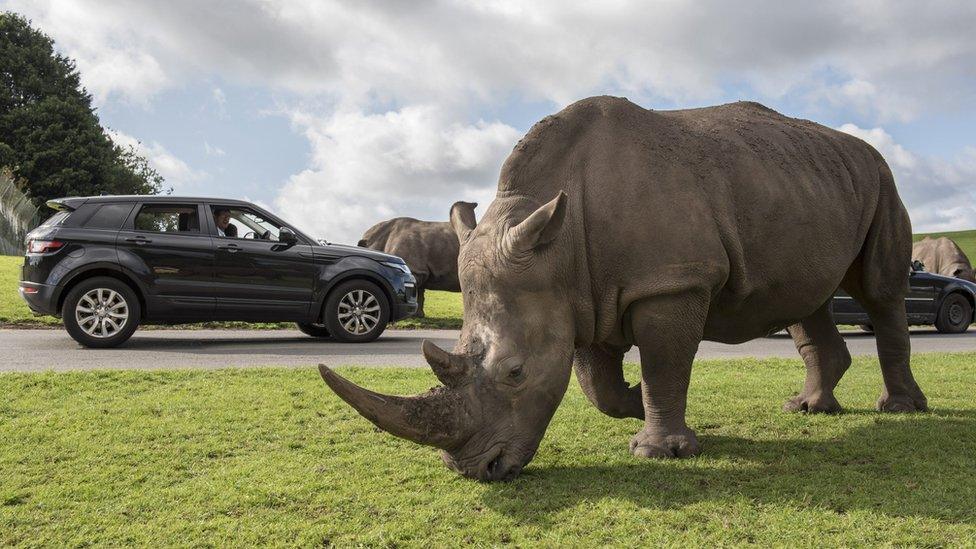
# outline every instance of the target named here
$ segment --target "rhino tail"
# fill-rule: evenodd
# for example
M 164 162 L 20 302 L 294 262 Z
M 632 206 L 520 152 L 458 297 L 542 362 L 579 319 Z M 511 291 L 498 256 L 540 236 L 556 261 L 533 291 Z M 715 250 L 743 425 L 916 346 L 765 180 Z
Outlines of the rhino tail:
M 881 191 L 875 210 L 862 247 L 861 257 L 862 263 L 866 268 L 862 269 L 860 284 L 866 298 L 876 301 L 904 298 L 898 290 L 904 286 L 904 273 L 912 261 L 912 234 L 911 223 L 906 210 L 898 197 L 893 177 L 886 163 L 882 159 L 879 163 Z

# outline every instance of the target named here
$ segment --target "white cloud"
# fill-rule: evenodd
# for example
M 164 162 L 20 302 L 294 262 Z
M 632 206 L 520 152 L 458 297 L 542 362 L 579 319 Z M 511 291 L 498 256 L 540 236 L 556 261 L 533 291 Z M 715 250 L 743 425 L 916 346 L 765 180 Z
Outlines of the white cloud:
M 866 141 L 877 149 L 885 158 L 893 172 L 900 196 L 908 209 L 915 232 L 932 232 L 970 229 L 976 225 L 976 148 L 968 148 L 961 156 L 950 160 L 914 154 L 900 145 L 882 128 L 865 129 L 849 123 L 837 129 Z
M 430 105 L 414 105 L 395 111 L 370 115 L 351 110 L 319 119 L 302 112 L 292 112 L 293 122 L 305 133 L 312 145 L 311 167 L 292 177 L 283 188 L 276 202 L 277 208 L 287 217 L 317 236 L 340 242 L 354 242 L 375 222 L 407 213 L 432 220 L 446 220 L 449 207 L 455 200 L 486 201 L 493 196 L 499 167 L 519 137 L 519 131 L 500 123 L 479 121 L 472 124 L 460 124 L 453 121 L 443 109 Z
M 107 130 L 113 141 L 124 147 L 132 147 L 142 156 L 146 158 L 150 165 L 164 177 L 166 186 L 173 188 L 175 194 L 197 194 L 201 190 L 198 184 L 209 179 L 209 174 L 204 171 L 193 169 L 185 162 L 174 155 L 158 142 L 144 143 L 129 135 L 115 130 Z
M 512 103 L 542 102 L 555 108 L 596 92 L 625 95 L 644 104 L 707 104 L 741 89 L 761 100 L 791 99 L 804 110 L 857 113 L 862 125 L 880 125 L 969 110 L 976 87 L 976 2 L 933 3 L 827 0 L 819 2 L 727 1 L 594 2 L 478 0 L 408 3 L 395 1 L 271 0 L 132 2 L 109 0 L 8 0 L 7 7 L 27 15 L 54 37 L 60 50 L 77 59 L 84 82 L 101 106 L 117 98 L 149 105 L 157 92 L 195 81 L 265 88 L 277 94 L 278 106 L 308 138 L 312 149 L 311 164 L 287 180 L 276 205 L 329 238 L 350 240 L 379 217 L 403 214 L 439 218 L 451 201 L 473 194 L 486 198 L 517 131 L 489 116 Z M 972 163 L 964 158 L 948 161 L 915 156 L 892 142 L 887 153 L 906 189 L 905 194 L 920 227 L 946 227 L 974 221 L 958 181 L 968 176 Z M 212 88 L 212 99 L 219 110 L 227 106 L 223 89 Z M 884 130 L 858 130 L 882 144 Z M 926 192 L 965 199 L 927 199 Z
M 112 94 L 143 99 L 202 73 L 230 81 L 314 95 L 325 94 L 341 105 L 364 105 L 373 102 L 461 104 L 490 103 L 511 95 L 562 104 L 606 89 L 642 100 L 663 98 L 679 102 L 706 102 L 720 94 L 725 83 L 746 84 L 774 98 L 805 88 L 811 101 L 853 106 L 882 121 L 910 119 L 923 111 L 964 106 L 976 89 L 976 32 L 976 3 L 948 2 L 933 4 L 829 1 L 801 3 L 765 2 L 580 2 L 541 0 L 532 3 L 463 1 L 430 3 L 250 0 L 228 1 L 109 2 L 92 0 L 10 0 L 9 7 L 30 16 L 79 62 L 86 83 L 102 100 Z

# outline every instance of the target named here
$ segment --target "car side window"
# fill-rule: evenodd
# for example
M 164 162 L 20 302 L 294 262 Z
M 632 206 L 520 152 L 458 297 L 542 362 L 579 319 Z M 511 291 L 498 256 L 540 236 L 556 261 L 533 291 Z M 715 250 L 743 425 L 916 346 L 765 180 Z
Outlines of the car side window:
M 146 204 L 141 207 L 134 221 L 134 228 L 138 231 L 169 233 L 182 233 L 191 234 L 200 232 L 200 222 L 197 205 L 150 204 Z
M 278 241 L 282 225 L 266 218 L 257 212 L 248 208 L 228 206 L 212 206 L 211 208 L 218 236 L 229 238 L 239 238 L 261 240 Z
M 132 209 L 133 203 L 111 203 L 102 205 L 94 213 L 84 224 L 84 228 L 105 229 L 119 229 Z

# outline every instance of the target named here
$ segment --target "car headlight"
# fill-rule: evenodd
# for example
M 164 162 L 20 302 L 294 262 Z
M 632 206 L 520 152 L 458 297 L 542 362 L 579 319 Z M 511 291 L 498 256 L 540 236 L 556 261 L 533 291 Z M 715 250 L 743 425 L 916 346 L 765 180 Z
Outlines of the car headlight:
M 399 270 L 403 272 L 410 276 L 411 272 L 407 265 L 403 263 L 389 262 L 382 262 L 383 265 Z

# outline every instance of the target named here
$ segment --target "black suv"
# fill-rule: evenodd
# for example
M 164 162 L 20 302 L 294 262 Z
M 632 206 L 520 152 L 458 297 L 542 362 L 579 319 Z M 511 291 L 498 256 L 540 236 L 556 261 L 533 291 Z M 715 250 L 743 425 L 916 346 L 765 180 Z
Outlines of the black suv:
M 169 324 L 217 321 L 297 322 L 302 332 L 315 337 L 333 337 L 339 341 L 366 342 L 376 339 L 390 322 L 413 314 L 417 309 L 415 280 L 402 258 L 362 248 L 318 242 L 253 204 L 237 200 L 159 196 L 104 196 L 57 199 L 47 204 L 58 212 L 27 235 L 27 248 L 19 291 L 34 313 L 60 316 L 70 336 L 87 347 L 113 347 L 126 341 L 140 324 Z
M 906 312 L 909 325 L 934 325 L 940 333 L 961 333 L 966 331 L 972 322 L 976 322 L 976 284 L 962 279 L 935 274 L 924 271 L 924 265 L 915 260 L 912 265 L 908 280 L 909 292 L 906 298 Z M 859 303 L 841 289 L 832 298 L 830 306 L 835 323 L 860 325 L 865 331 L 873 332 L 871 321 L 867 313 Z

